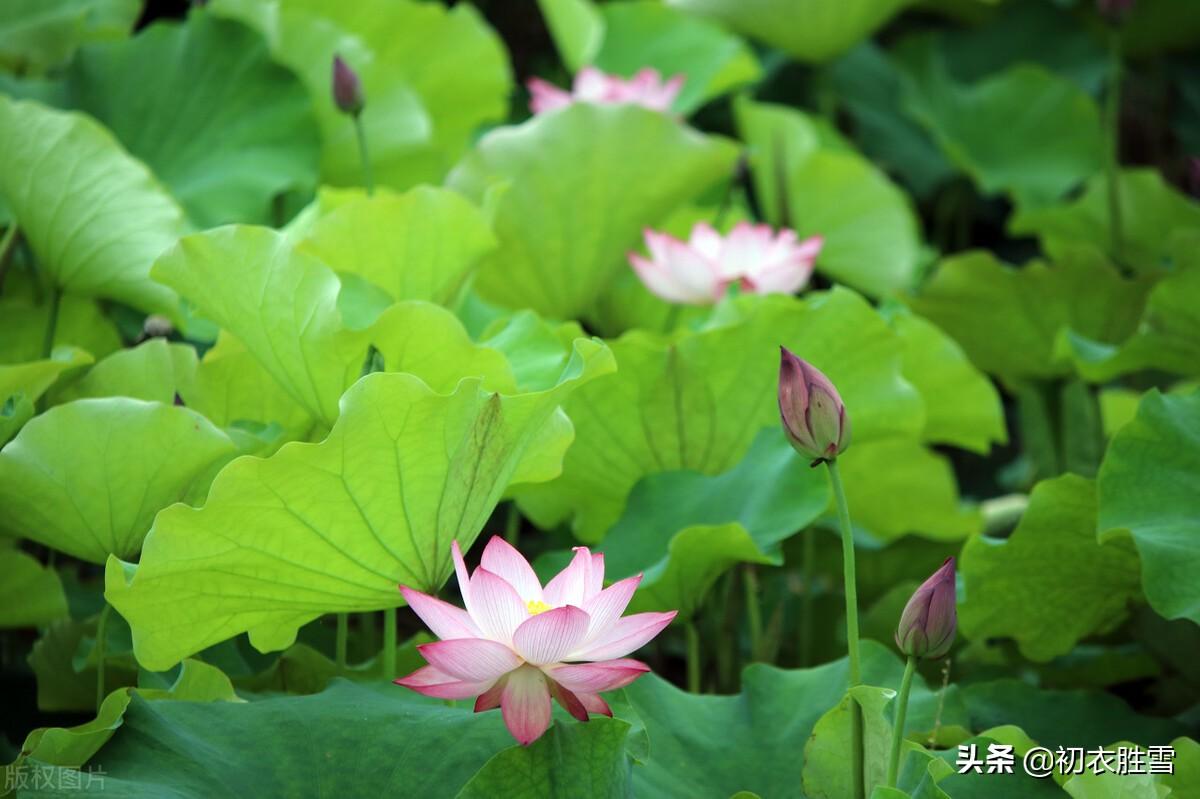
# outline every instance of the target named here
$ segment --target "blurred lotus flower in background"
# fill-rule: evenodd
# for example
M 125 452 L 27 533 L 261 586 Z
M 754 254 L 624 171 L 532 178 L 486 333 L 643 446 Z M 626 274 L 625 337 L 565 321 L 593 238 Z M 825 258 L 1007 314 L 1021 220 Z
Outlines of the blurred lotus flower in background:
M 940 658 L 948 652 L 955 638 L 957 617 L 956 606 L 955 558 L 951 557 L 945 560 L 941 567 L 918 588 L 904 608 L 895 636 L 896 643 L 902 653 L 908 656 L 933 659 Z
M 850 442 L 850 425 L 844 404 L 832 382 L 818 369 L 781 346 L 781 361 L 778 385 L 778 401 L 783 427 L 792 446 L 802 455 L 816 462 L 834 459 L 848 447 Z
M 768 225 L 755 225 L 743 222 L 736 225 L 726 237 L 706 223 L 696 223 L 686 243 L 666 234 L 647 229 L 644 233 L 649 259 L 635 253 L 629 253 L 630 263 L 646 287 L 657 296 L 672 302 L 700 305 L 711 304 L 719 300 L 733 283 L 747 293 L 794 293 L 806 283 L 811 274 L 814 261 L 822 246 L 822 239 L 818 235 L 798 242 L 794 231 L 784 229 L 775 234 Z
M 344 113 L 356 116 L 362 111 L 365 102 L 360 79 L 356 72 L 339 56 L 335 54 L 332 66 L 332 93 L 336 106 Z
M 677 75 L 664 82 L 659 72 L 651 68 L 642 69 L 632 78 L 627 80 L 617 76 L 607 74 L 593 67 L 585 67 L 576 74 L 571 91 L 567 91 L 538 78 L 528 80 L 527 86 L 531 94 L 530 109 L 536 115 L 578 102 L 588 102 L 606 104 L 632 103 L 654 110 L 669 111 L 685 80 L 684 75 Z
M 642 577 L 629 577 L 603 589 L 604 557 L 579 546 L 571 563 L 543 588 L 527 560 L 502 538 L 494 537 L 486 544 L 479 567 L 469 576 L 457 541 L 451 547 L 465 610 L 402 585 L 400 590 L 413 610 L 441 640 L 417 647 L 429 664 L 394 682 L 423 694 L 446 699 L 476 698 L 476 713 L 500 706 L 506 727 L 523 746 L 544 734 L 551 721 L 551 697 L 580 721 L 588 721 L 588 713 L 613 714 L 599 693 L 623 687 L 650 669 L 644 663 L 623 657 L 647 643 L 671 622 L 677 612 L 650 612 L 621 617 Z

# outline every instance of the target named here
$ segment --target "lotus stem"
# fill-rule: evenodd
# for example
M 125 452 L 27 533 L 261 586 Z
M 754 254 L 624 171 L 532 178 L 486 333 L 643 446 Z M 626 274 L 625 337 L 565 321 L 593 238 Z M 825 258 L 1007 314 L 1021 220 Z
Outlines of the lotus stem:
M 106 601 L 99 615 L 95 643 L 95 652 L 97 660 L 96 669 L 97 673 L 96 684 L 96 709 L 98 714 L 105 697 L 105 668 L 106 646 L 106 631 L 107 621 L 111 611 L 111 607 Z
M 694 622 L 690 620 L 685 623 L 685 628 L 687 647 L 687 681 L 688 691 L 692 693 L 700 693 L 701 684 L 700 671 L 700 652 L 699 635 Z
M 844 586 L 846 601 L 846 617 L 850 688 L 860 684 L 859 640 L 855 558 L 852 528 L 846 498 L 835 458 L 825 460 L 837 507 L 843 548 Z M 863 724 L 861 708 L 852 697 L 851 702 L 851 766 L 853 774 L 854 799 L 865 799 Z
M 2 291 L 10 260 L 10 256 L 15 247 L 19 234 L 19 226 L 13 221 L 6 230 L 2 239 L 0 239 L 0 291 Z
M 335 654 L 336 662 L 339 672 L 345 671 L 347 664 L 348 620 L 348 614 L 344 612 L 336 614 L 337 628 L 336 637 Z
M 384 678 L 389 681 L 396 679 L 396 649 L 397 643 L 396 620 L 397 612 L 395 607 L 384 609 L 384 627 L 382 659 L 383 663 Z
M 916 665 L 916 657 L 908 656 L 897 699 L 891 745 L 886 777 L 886 787 L 895 787 L 898 775 L 901 746 L 904 737 L 905 723 L 911 685 Z
M 1104 108 L 1105 124 L 1107 135 L 1106 181 L 1110 234 L 1110 243 L 1112 255 L 1118 266 L 1124 268 L 1124 244 L 1120 186 L 1119 158 L 1120 114 L 1122 70 L 1121 33 L 1114 27 L 1109 33 L 1109 76 Z
M 362 165 L 364 178 L 364 185 L 368 196 L 373 195 L 374 191 L 374 182 L 366 136 L 365 128 L 362 122 L 361 114 L 355 114 L 353 118 Z
M 52 354 L 55 337 L 61 299 L 61 290 L 53 283 L 50 288 L 49 309 L 43 338 L 42 357 L 49 358 Z
M 754 564 L 747 564 L 743 569 L 745 596 L 750 639 L 750 658 L 751 662 L 759 660 L 762 654 L 762 638 L 763 628 L 759 598 L 759 585 Z

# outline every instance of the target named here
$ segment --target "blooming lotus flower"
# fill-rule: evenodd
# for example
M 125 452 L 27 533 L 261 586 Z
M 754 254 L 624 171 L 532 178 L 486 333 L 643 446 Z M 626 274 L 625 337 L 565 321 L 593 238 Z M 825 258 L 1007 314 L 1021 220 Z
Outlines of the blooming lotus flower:
M 337 108 L 344 113 L 356 116 L 362 111 L 365 103 L 360 79 L 358 75 L 339 55 L 334 55 L 332 67 L 332 94 Z
M 568 566 L 543 587 L 526 559 L 502 538 L 493 536 L 484 549 L 480 566 L 469 576 L 457 541 L 451 547 L 465 610 L 402 585 L 400 589 L 411 608 L 441 640 L 417 646 L 428 665 L 394 682 L 429 696 L 450 699 L 476 698 L 475 713 L 500 707 L 506 727 L 523 746 L 539 738 L 551 723 L 551 696 L 575 718 L 587 722 L 590 713 L 613 715 L 600 693 L 623 687 L 650 669 L 644 663 L 624 657 L 652 639 L 674 619 L 676 611 L 622 615 L 641 579 L 640 573 L 603 589 L 604 557 L 581 546 Z
M 844 404 L 832 382 L 818 369 L 781 346 L 781 361 L 778 385 L 778 400 L 783 427 L 792 446 L 802 455 L 816 462 L 834 459 L 850 445 L 850 425 Z
M 956 633 L 956 597 L 955 558 L 951 557 L 945 560 L 941 567 L 918 588 L 904 608 L 895 636 L 896 643 L 903 654 L 914 657 L 934 659 L 942 657 L 949 651 Z
M 571 91 L 567 91 L 538 78 L 528 80 L 527 86 L 531 94 L 530 108 L 533 114 L 541 114 L 577 102 L 588 102 L 606 104 L 632 103 L 653 110 L 668 111 L 680 91 L 685 79 L 683 75 L 677 75 L 664 82 L 657 70 L 650 68 L 642 69 L 631 79 L 627 80 L 614 75 L 609 75 L 593 67 L 585 67 L 576 74 Z
M 628 259 L 641 280 L 651 292 L 668 301 L 695 305 L 712 304 L 724 296 L 729 285 L 737 284 L 742 291 L 752 293 L 794 293 L 806 283 L 813 269 L 813 263 L 824 242 L 818 235 L 798 242 L 796 233 L 786 228 L 775 234 L 768 225 L 737 224 L 726 237 L 704 222 L 694 225 L 689 240 L 685 243 L 666 234 L 647 229 L 644 234 L 650 259 L 631 252 Z

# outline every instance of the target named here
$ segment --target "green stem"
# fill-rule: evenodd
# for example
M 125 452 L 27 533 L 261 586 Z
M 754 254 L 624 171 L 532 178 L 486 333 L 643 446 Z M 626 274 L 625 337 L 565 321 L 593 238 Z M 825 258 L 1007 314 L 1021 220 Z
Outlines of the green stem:
M 361 114 L 354 115 L 354 122 L 359 150 L 362 163 L 366 193 L 371 196 L 374 192 L 374 182 L 366 136 L 365 129 L 361 120 Z
M 504 537 L 509 544 L 516 547 L 519 537 L 521 516 L 515 500 L 509 504 L 506 520 Z
M 55 285 L 51 285 L 49 310 L 43 339 L 42 358 L 49 358 L 52 352 L 55 337 L 61 297 L 61 290 Z
M 665 321 L 665 332 L 669 334 L 673 332 L 677 326 L 682 310 L 682 306 L 678 304 L 672 304 L 669 309 Z
M 1119 142 L 1122 66 L 1120 33 L 1115 26 L 1109 35 L 1109 77 L 1104 109 L 1105 125 L 1108 136 L 1108 149 L 1106 163 L 1106 177 L 1111 249 L 1113 257 L 1119 267 L 1124 267 L 1124 240 L 1119 175 Z
M 19 231 L 18 225 L 14 222 L 6 230 L 2 240 L 0 238 L 0 291 L 2 291 L 3 286 L 10 260 L 10 256 L 15 247 Z
M 687 647 L 687 681 L 688 691 L 694 693 L 700 693 L 700 652 L 699 635 L 694 622 L 690 620 L 685 623 L 685 628 Z
M 843 547 L 844 586 L 846 601 L 846 617 L 850 688 L 860 684 L 859 638 L 855 558 L 853 536 L 848 507 L 836 460 L 832 459 L 825 461 L 837 507 Z M 853 777 L 854 799 L 865 799 L 865 786 L 863 770 L 864 749 L 863 744 L 863 725 L 861 707 L 852 700 L 851 726 L 852 738 L 850 758 Z
M 754 564 L 747 564 L 743 569 L 745 596 L 750 639 L 750 662 L 760 660 L 762 652 L 762 635 L 763 629 L 759 598 L 759 587 L 756 570 Z
M 895 787 L 898 775 L 901 745 L 904 737 L 905 723 L 910 690 L 916 664 L 916 657 L 908 656 L 897 699 L 892 739 L 887 771 L 886 782 L 886 787 Z
M 347 664 L 348 620 L 348 614 L 343 612 L 336 614 L 337 627 L 335 653 L 336 661 L 339 672 L 345 671 Z
M 812 635 L 815 594 L 815 579 L 816 557 L 815 547 L 817 531 L 811 527 L 803 533 L 802 572 L 803 593 L 801 597 L 800 617 L 801 631 L 799 659 L 800 666 L 808 666 L 812 664 Z
M 97 628 L 95 643 L 95 650 L 97 662 L 96 703 L 98 713 L 105 697 L 105 683 L 106 629 L 108 617 L 111 611 L 111 606 L 106 602 L 100 613 Z
M 384 678 L 390 681 L 396 679 L 396 649 L 397 643 L 396 618 L 397 612 L 395 607 L 384 609 L 384 622 L 383 651 L 382 658 L 383 662 Z

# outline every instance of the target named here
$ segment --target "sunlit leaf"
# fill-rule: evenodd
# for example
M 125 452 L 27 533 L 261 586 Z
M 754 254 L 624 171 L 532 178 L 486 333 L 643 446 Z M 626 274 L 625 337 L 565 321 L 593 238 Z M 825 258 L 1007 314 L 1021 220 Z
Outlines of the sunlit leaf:
M 663 114 L 631 105 L 597 105 L 582 103 L 536 117 L 519 126 L 495 130 L 486 135 L 450 176 L 450 185 L 480 202 L 495 193 L 494 229 L 500 246 L 481 266 L 474 286 L 485 299 L 512 308 L 530 308 L 548 317 L 576 318 L 586 313 L 620 270 L 627 269 L 626 253 L 638 245 L 643 227 L 656 225 L 667 214 L 731 171 L 737 152 L 728 141 L 699 134 Z
M 189 383 L 196 368 L 195 350 L 189 345 L 168 343 L 165 339 L 155 338 L 129 349 L 121 350 L 99 361 L 79 380 L 57 395 L 60 401 L 84 398 L 94 398 L 122 396 L 173 405 L 178 385 Z
M 55 382 L 63 373 L 92 363 L 91 355 L 83 351 L 68 347 L 56 349 L 50 358 L 24 363 L 0 365 L 0 446 L 12 438 L 17 432 L 33 415 L 35 403 Z
M 81 43 L 98 39 L 117 38 L 128 34 L 142 11 L 142 0 L 7 0 L 0 8 L 0 67 L 8 71 L 37 74 L 66 63 Z
M 196 479 L 211 465 L 233 456 L 235 450 L 228 438 L 203 417 L 189 409 L 125 398 L 83 399 L 56 407 L 33 419 L 0 453 L 0 499 L 7 511 L 0 525 L 6 533 L 39 542 L 86 560 L 102 564 L 110 554 L 129 558 L 137 553 L 157 511 L 183 497 Z

